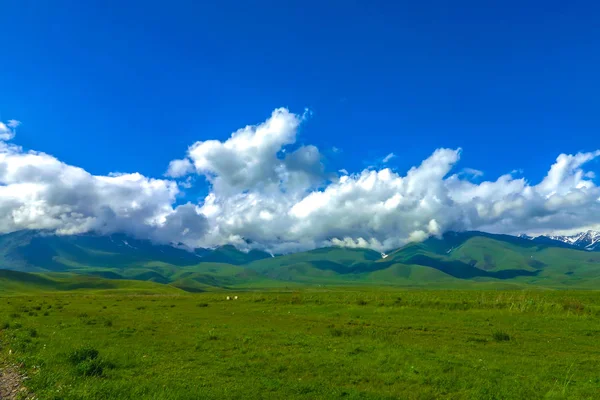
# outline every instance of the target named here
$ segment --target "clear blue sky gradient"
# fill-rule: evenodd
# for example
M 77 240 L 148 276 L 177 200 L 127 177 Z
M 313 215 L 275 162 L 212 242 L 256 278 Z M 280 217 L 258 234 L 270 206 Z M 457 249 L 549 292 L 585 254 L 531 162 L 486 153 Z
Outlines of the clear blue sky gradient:
M 419 163 L 438 147 L 464 148 L 459 168 L 483 169 L 487 180 L 516 169 L 524 169 L 524 175 L 533 182 L 540 180 L 558 154 L 600 149 L 600 2 L 554 1 L 237 1 L 61 1 L 3 0 L 0 75 L 0 118 L 22 120 L 15 142 L 29 149 L 47 152 L 65 162 L 85 168 L 92 173 L 136 172 L 160 178 L 173 158 L 180 158 L 195 140 L 224 139 L 235 129 L 265 120 L 274 108 L 284 106 L 299 114 L 308 106 L 314 114 L 301 128 L 299 143 L 317 145 L 326 156 L 328 169 L 357 172 L 393 151 L 397 156 L 389 164 L 402 172 Z M 590 169 L 600 170 L 597 161 Z

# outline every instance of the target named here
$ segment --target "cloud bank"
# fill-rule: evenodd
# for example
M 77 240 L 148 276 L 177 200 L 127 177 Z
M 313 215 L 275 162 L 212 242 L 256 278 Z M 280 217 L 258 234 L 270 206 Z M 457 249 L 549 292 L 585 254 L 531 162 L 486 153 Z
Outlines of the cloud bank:
M 18 124 L 15 120 L 8 124 L 0 124 L 0 232 L 4 233 L 25 229 L 41 229 L 54 231 L 60 234 L 73 234 L 93 231 L 104 233 L 120 231 L 158 241 L 194 241 L 203 237 L 208 227 L 206 218 L 200 213 L 195 205 L 187 204 L 173 207 L 180 189 L 175 181 L 147 178 L 138 173 L 95 176 L 80 168 L 68 165 L 45 153 L 28 151 L 6 142 L 15 136 L 14 129 Z
M 193 247 L 231 243 L 241 247 L 254 247 L 280 253 L 331 245 L 372 248 L 383 251 L 450 230 L 480 230 L 502 233 L 537 233 L 581 229 L 600 224 L 600 189 L 594 182 L 594 174 L 584 169 L 586 163 L 600 156 L 600 151 L 559 155 L 542 181 L 533 185 L 515 172 L 504 175 L 493 181 L 481 181 L 483 173 L 469 168 L 452 173 L 462 154 L 460 149 L 439 149 L 403 175 L 389 168 L 368 169 L 355 173 L 326 171 L 319 148 L 311 145 L 295 146 L 298 129 L 306 117 L 280 107 L 262 124 L 247 126 L 235 132 L 226 141 L 206 140 L 193 143 L 181 159 L 170 161 L 163 179 L 148 178 L 136 173 L 94 176 L 80 168 L 67 165 L 47 154 L 25 151 L 9 142 L 14 138 L 18 121 L 0 124 L 0 232 L 8 232 L 20 229 L 49 229 L 65 234 L 93 231 L 108 232 L 121 231 L 159 241 L 183 242 Z M 198 204 L 174 205 L 181 190 L 205 180 L 209 186 L 209 194 Z M 387 160 L 401 155 L 390 153 Z

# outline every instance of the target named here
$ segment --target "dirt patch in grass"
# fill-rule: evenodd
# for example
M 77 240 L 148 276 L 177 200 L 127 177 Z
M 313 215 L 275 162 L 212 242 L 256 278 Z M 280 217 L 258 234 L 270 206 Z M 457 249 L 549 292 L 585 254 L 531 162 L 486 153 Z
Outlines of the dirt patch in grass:
M 16 368 L 6 367 L 0 367 L 0 400 L 30 399 L 33 398 L 23 383 L 26 377 L 18 372 Z

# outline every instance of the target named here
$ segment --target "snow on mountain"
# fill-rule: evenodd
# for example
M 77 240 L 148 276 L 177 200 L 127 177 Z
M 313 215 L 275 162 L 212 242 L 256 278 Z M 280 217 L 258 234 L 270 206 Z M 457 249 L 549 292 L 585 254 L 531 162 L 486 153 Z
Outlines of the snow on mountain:
M 578 239 L 574 244 L 585 248 L 591 250 L 600 249 L 600 232 L 590 230 L 583 234 Z
M 568 236 L 552 235 L 546 235 L 547 238 L 558 241 L 577 247 L 592 251 L 596 250 L 600 250 L 600 232 L 596 231 L 588 230 L 587 232 L 583 232 L 573 235 Z

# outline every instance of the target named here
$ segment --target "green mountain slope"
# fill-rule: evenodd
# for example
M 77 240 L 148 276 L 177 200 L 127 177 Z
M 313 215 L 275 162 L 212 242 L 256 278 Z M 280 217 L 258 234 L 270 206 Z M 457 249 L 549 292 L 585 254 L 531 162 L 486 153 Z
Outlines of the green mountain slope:
M 226 287 L 243 284 L 250 285 L 256 282 L 262 282 L 273 286 L 266 277 L 238 265 L 272 256 L 267 253 L 256 251 L 245 253 L 232 246 L 224 246 L 213 250 L 207 249 L 197 249 L 193 252 L 165 245 L 157 245 L 145 240 L 139 240 L 119 234 L 105 236 L 91 235 L 58 236 L 39 231 L 20 231 L 5 235 L 0 235 L 0 268 L 26 272 L 34 272 L 43 273 L 56 272 L 90 276 L 107 280 L 130 280 L 151 282 L 179 287 L 189 291 L 198 291 L 213 290 L 217 287 Z M 48 285 L 56 285 L 52 280 Z
M 562 283 L 566 280 L 577 281 L 593 279 L 600 275 L 600 253 L 570 248 L 563 245 L 556 247 L 551 243 L 533 241 L 505 235 L 494 235 L 477 232 L 449 233 L 440 238 L 431 238 L 421 243 L 408 245 L 393 252 L 384 260 L 380 260 L 379 263 L 395 262 L 428 266 L 435 268 L 457 278 L 464 279 L 514 279 L 525 282 L 545 282 L 549 284 Z
M 202 256 L 201 262 L 210 262 L 223 263 L 237 265 L 241 265 L 253 262 L 254 261 L 272 258 L 272 256 L 268 253 L 256 250 L 252 250 L 246 253 L 239 250 L 231 245 L 227 245 L 216 248 Z
M 60 236 L 37 231 L 20 231 L 0 236 L 0 268 L 32 272 L 69 271 L 94 268 L 112 270 L 125 268 L 130 269 L 140 267 L 145 268 L 148 263 L 162 263 L 166 266 L 184 266 L 195 265 L 201 262 L 214 262 L 239 265 L 266 258 L 271 258 L 270 254 L 255 250 L 245 253 L 232 246 L 223 246 L 213 250 L 199 249 L 192 251 L 167 245 L 155 244 L 148 240 L 140 240 L 121 234 L 115 234 L 104 236 L 90 234 L 86 235 Z
M 57 236 L 38 231 L 20 231 L 0 236 L 0 267 L 24 271 L 40 272 L 49 271 L 66 271 L 79 267 L 126 267 L 151 261 L 160 261 L 174 265 L 188 265 L 198 263 L 200 257 L 192 252 L 166 245 L 157 245 L 147 240 L 137 240 L 121 234 L 115 234 L 107 236 L 89 235 Z
M 381 258 L 381 256 L 378 252 L 367 249 L 357 249 L 334 247 L 329 247 L 299 253 L 295 253 L 261 260 L 250 263 L 247 267 L 263 273 L 268 273 L 283 267 L 304 263 L 310 263 L 314 268 L 322 270 L 330 270 L 340 274 L 349 273 L 357 273 L 369 271 L 373 262 Z

